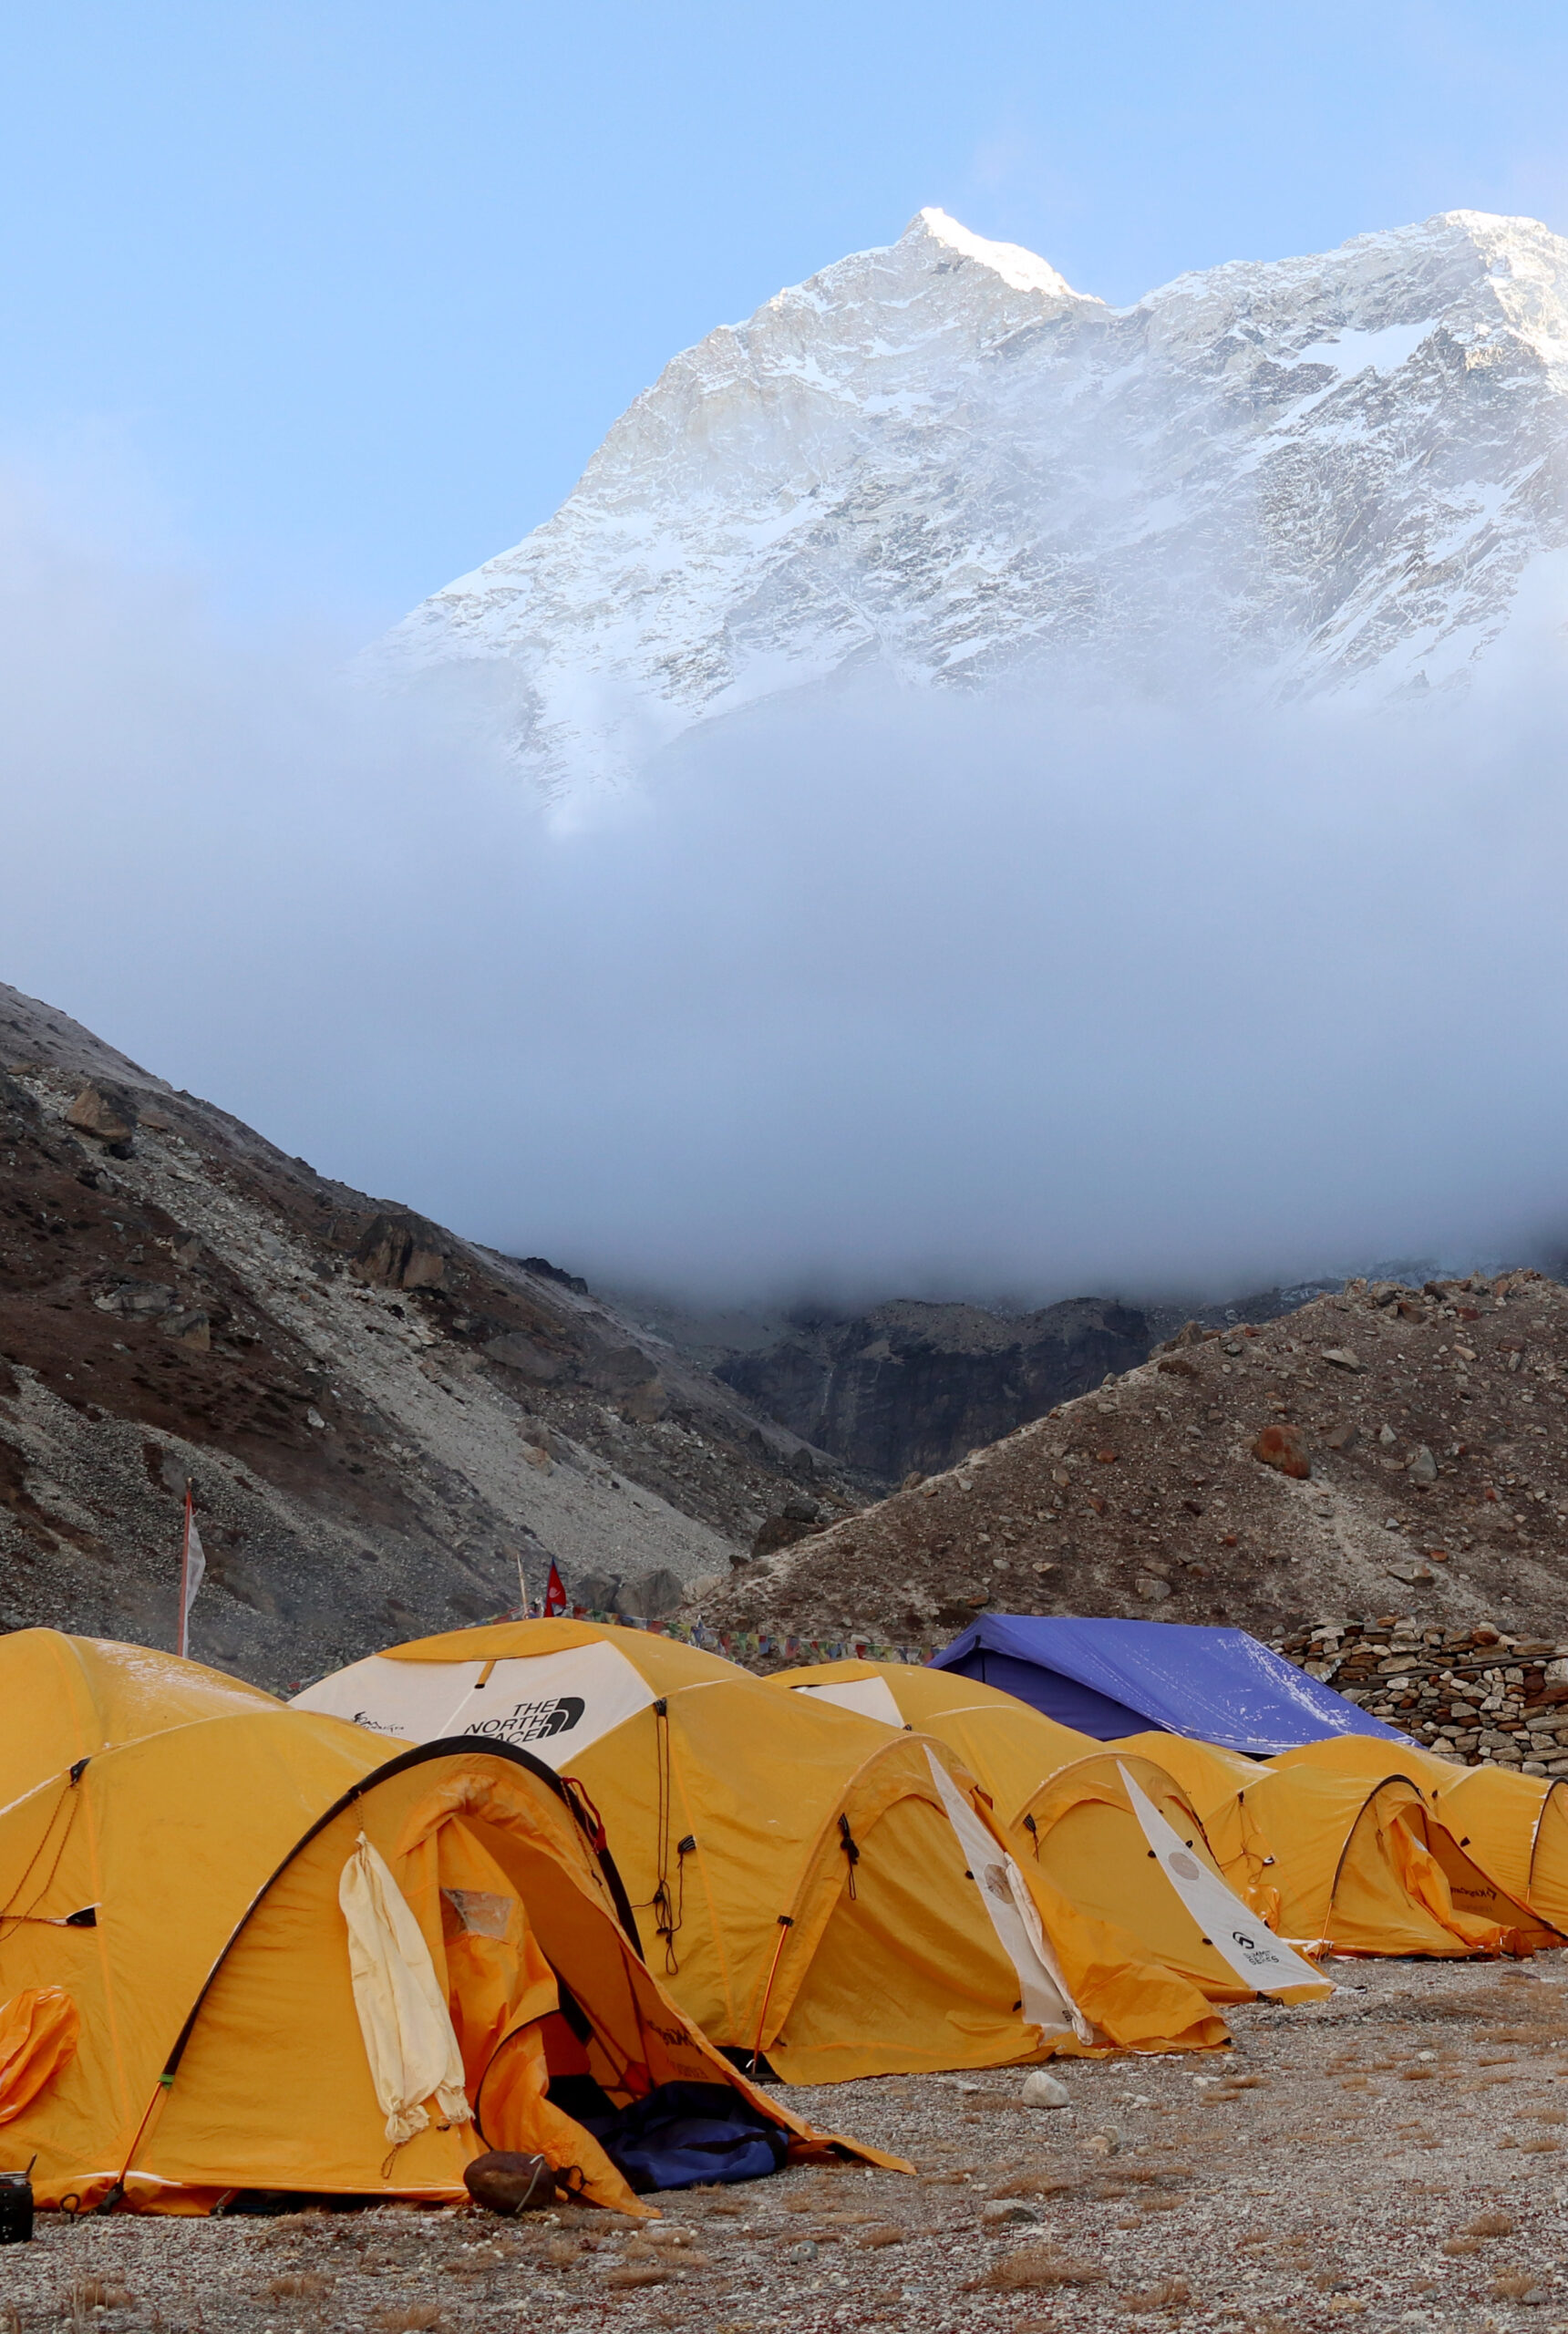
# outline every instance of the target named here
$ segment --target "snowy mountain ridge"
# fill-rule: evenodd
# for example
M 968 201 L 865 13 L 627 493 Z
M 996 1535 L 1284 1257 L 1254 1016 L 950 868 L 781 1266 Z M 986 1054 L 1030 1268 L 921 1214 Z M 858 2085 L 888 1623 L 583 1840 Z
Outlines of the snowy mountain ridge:
M 869 665 L 918 686 L 969 686 L 1031 671 L 1157 691 L 1204 668 L 1275 695 L 1367 688 L 1376 696 L 1460 684 L 1505 634 L 1530 571 L 1568 542 L 1568 244 L 1534 222 L 1460 212 L 1349 242 L 1329 254 L 1189 273 L 1124 310 L 1075 291 L 1043 260 L 924 210 L 893 245 L 848 257 L 678 356 L 613 428 L 560 511 L 520 544 L 435 594 L 389 635 L 382 658 L 394 674 L 473 680 L 498 707 L 519 760 L 556 800 L 621 784 L 692 726 Z

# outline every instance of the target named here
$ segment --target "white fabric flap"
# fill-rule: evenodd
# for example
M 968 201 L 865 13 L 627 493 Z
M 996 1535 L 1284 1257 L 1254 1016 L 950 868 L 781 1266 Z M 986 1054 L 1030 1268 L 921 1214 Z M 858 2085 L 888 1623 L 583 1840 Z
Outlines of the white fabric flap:
M 1119 1760 L 1118 1766 L 1149 1845 L 1205 1939 L 1245 1982 L 1261 1994 L 1305 1986 L 1321 1995 L 1334 1992 L 1331 1983 L 1285 1945 L 1186 1845 Z
M 905 1727 L 905 1720 L 886 1680 L 879 1676 L 869 1678 L 831 1682 L 820 1686 L 800 1685 L 791 1690 L 902 1730 Z
M 424 1936 L 385 1861 L 363 1832 L 340 1876 L 339 1903 L 345 1916 L 355 2002 L 377 2098 L 386 2119 L 386 2139 L 396 2148 L 427 2126 L 427 2102 L 433 2096 L 448 2122 L 469 2120 L 459 2047 Z
M 925 1751 L 933 1777 L 995 1935 L 1016 1971 L 1024 2018 L 1050 2033 L 1070 2029 L 1087 2041 L 1092 2030 L 1045 1960 L 1033 1935 L 1026 1925 L 1015 1897 L 1012 1861 L 930 1749 Z

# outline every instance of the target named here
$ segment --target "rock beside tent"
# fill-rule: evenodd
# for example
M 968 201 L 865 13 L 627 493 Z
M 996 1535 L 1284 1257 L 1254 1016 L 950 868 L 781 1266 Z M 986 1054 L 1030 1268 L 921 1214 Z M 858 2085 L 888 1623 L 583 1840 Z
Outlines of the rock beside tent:
M 1568 1560 L 1568 1291 L 1532 1272 L 1410 1287 L 1355 1282 L 1274 1322 L 1207 1332 L 1191 1324 L 1150 1359 L 965 1461 L 738 1572 L 700 1606 L 705 1624 L 801 1641 L 930 1649 L 984 1610 L 1093 1614 L 1238 1625 L 1307 1657 L 1316 1623 L 1405 1624 L 1451 1655 L 1478 1627 L 1530 1641 L 1537 1662 L 1557 1651 Z

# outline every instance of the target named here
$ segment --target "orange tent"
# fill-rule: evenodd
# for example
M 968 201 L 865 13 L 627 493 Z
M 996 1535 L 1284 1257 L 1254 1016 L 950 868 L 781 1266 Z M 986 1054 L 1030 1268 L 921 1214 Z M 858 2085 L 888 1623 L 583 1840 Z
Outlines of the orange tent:
M 1272 1879 L 1276 1858 L 1249 1795 L 1250 1788 L 1273 1770 L 1267 1763 L 1222 1748 L 1151 1729 L 1119 1740 L 1114 1748 L 1159 1761 L 1174 1779 L 1201 1822 L 1212 1854 L 1230 1886 L 1248 1908 L 1275 1927 L 1279 1894 Z
M 1500 1899 L 1429 1809 L 1416 1782 L 1408 1775 L 1386 1771 L 1379 1779 L 1275 1764 L 1239 1794 L 1241 1820 L 1254 1844 L 1252 1864 L 1244 1874 L 1279 1934 L 1295 1942 L 1326 1945 L 1346 1953 L 1449 1957 L 1529 1950 L 1520 1925 L 1541 1934 L 1529 1915 L 1509 1905 L 1507 1920 L 1494 1916 Z M 1480 1884 L 1483 1909 L 1473 1913 L 1457 1902 L 1447 1867 L 1455 1859 Z M 1267 1862 L 1258 1870 L 1254 1843 L 1267 1842 Z
M 1147 1758 L 1166 1768 L 1207 1824 L 1212 1812 L 1268 1771 L 1264 1762 L 1226 1749 L 1156 1730 L 1148 1730 L 1119 1740 L 1111 1748 Z
M 82 1757 L 175 1725 L 222 1715 L 282 1710 L 285 1706 L 268 1694 L 194 1662 L 151 1648 L 36 1628 L 0 1635 L 0 1807 Z
M 1492 1768 L 1468 1770 L 1413 1744 L 1390 1745 L 1367 1737 L 1334 1737 L 1281 1754 L 1270 1763 L 1283 1777 L 1321 1777 L 1364 1787 L 1396 1773 L 1418 1795 L 1422 1809 L 1402 1819 L 1439 1867 L 1463 1935 L 1473 1925 L 1480 1950 L 1529 1952 L 1560 1946 L 1563 1933 L 1552 1920 L 1553 1911 L 1568 1918 L 1568 1823 L 1541 1779 L 1515 1775 Z
M 1464 1769 L 1444 1764 L 1444 1775 L 1429 1779 L 1428 1795 L 1435 1812 L 1459 1846 L 1512 1902 L 1528 1905 L 1540 1920 L 1552 1926 L 1554 1946 L 1568 1935 L 1568 1785 L 1563 1779 L 1527 1776 L 1492 1764 Z
M 489 2146 L 542 2152 L 591 2201 L 643 2210 L 598 2143 L 545 2095 L 558 2074 L 590 2074 L 618 2107 L 668 2081 L 718 2083 L 740 2093 L 798 2148 L 817 2145 L 803 2123 L 747 2085 L 695 2030 L 640 1961 L 619 1916 L 614 1869 L 595 1851 L 571 1793 L 523 1751 L 438 1742 L 393 1758 L 364 1732 L 328 1719 L 264 1712 L 198 1721 L 85 1760 L 0 1812 L 0 2125 L 10 2161 L 36 2159 L 39 2198 L 201 2211 L 243 2189 L 460 2199 L 464 2164 Z
M 998 1819 L 1006 1828 L 1015 1821 L 1030 1794 L 1051 1774 L 1072 1761 L 1102 1752 L 1104 1744 L 1041 1713 L 1014 1696 L 959 1674 L 919 1665 L 842 1659 L 775 1673 L 766 1682 L 776 1689 L 799 1692 L 897 1727 L 909 1727 L 940 1736 L 959 1755 L 989 1792 Z

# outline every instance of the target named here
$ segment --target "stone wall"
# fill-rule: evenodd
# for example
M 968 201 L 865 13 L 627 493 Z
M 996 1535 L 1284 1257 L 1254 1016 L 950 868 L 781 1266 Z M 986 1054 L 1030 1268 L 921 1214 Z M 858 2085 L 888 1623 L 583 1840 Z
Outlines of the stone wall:
M 1436 1751 L 1467 1764 L 1497 1763 L 1534 1774 L 1568 1775 L 1568 1642 L 1514 1637 L 1488 1625 L 1447 1631 L 1386 1616 L 1377 1620 L 1326 1622 L 1275 1642 L 1275 1650 L 1359 1706 Z

